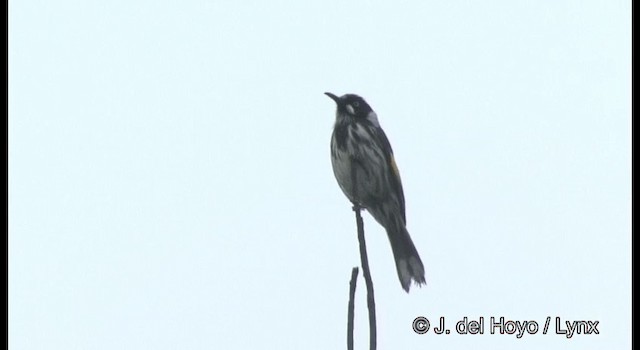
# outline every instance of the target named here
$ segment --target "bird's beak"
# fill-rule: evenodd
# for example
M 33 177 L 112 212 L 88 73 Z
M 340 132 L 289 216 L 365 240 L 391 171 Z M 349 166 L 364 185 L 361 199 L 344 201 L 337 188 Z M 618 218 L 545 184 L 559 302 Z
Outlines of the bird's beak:
M 339 97 L 329 92 L 325 92 L 324 94 L 328 96 L 332 99 L 339 105 Z

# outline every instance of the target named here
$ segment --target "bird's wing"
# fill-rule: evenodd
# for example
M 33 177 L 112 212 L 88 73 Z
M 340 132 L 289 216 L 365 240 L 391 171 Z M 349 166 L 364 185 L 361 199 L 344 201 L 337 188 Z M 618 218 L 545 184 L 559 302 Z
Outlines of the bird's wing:
M 399 202 L 402 215 L 404 221 L 406 224 L 405 202 L 401 180 L 398 168 L 395 161 L 392 148 L 388 139 L 386 135 L 382 129 L 378 128 L 378 133 L 382 144 L 385 150 L 385 156 L 388 166 L 390 172 L 389 176 L 392 189 L 391 189 L 397 197 Z

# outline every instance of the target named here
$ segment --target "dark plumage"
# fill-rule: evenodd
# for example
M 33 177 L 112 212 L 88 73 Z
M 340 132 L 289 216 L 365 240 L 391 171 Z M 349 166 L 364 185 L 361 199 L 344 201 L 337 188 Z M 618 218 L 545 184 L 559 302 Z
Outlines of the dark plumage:
M 418 285 L 425 284 L 424 267 L 417 251 L 406 228 L 405 202 L 402 185 L 389 140 L 380 126 L 375 112 L 363 98 L 354 94 L 348 94 L 338 97 L 331 93 L 324 93 L 337 103 L 336 118 L 331 141 L 331 157 L 334 174 L 342 191 L 353 204 L 365 208 L 386 230 L 392 249 L 401 286 L 408 292 L 413 279 Z

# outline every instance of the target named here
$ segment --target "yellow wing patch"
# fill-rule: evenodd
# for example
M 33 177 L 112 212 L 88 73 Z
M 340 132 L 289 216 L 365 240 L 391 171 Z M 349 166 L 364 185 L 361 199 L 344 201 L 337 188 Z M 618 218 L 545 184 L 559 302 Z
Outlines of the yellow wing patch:
M 391 154 L 390 157 L 390 162 L 391 168 L 394 174 L 398 180 L 400 180 L 400 176 L 399 171 L 394 158 L 393 154 Z

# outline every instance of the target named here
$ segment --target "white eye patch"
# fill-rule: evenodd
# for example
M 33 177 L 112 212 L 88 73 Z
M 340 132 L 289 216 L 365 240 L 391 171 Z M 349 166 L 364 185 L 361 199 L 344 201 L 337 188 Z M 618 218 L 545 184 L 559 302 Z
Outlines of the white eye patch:
M 355 115 L 355 111 L 352 105 L 351 104 L 347 104 L 345 108 L 346 108 L 347 112 L 352 115 Z

